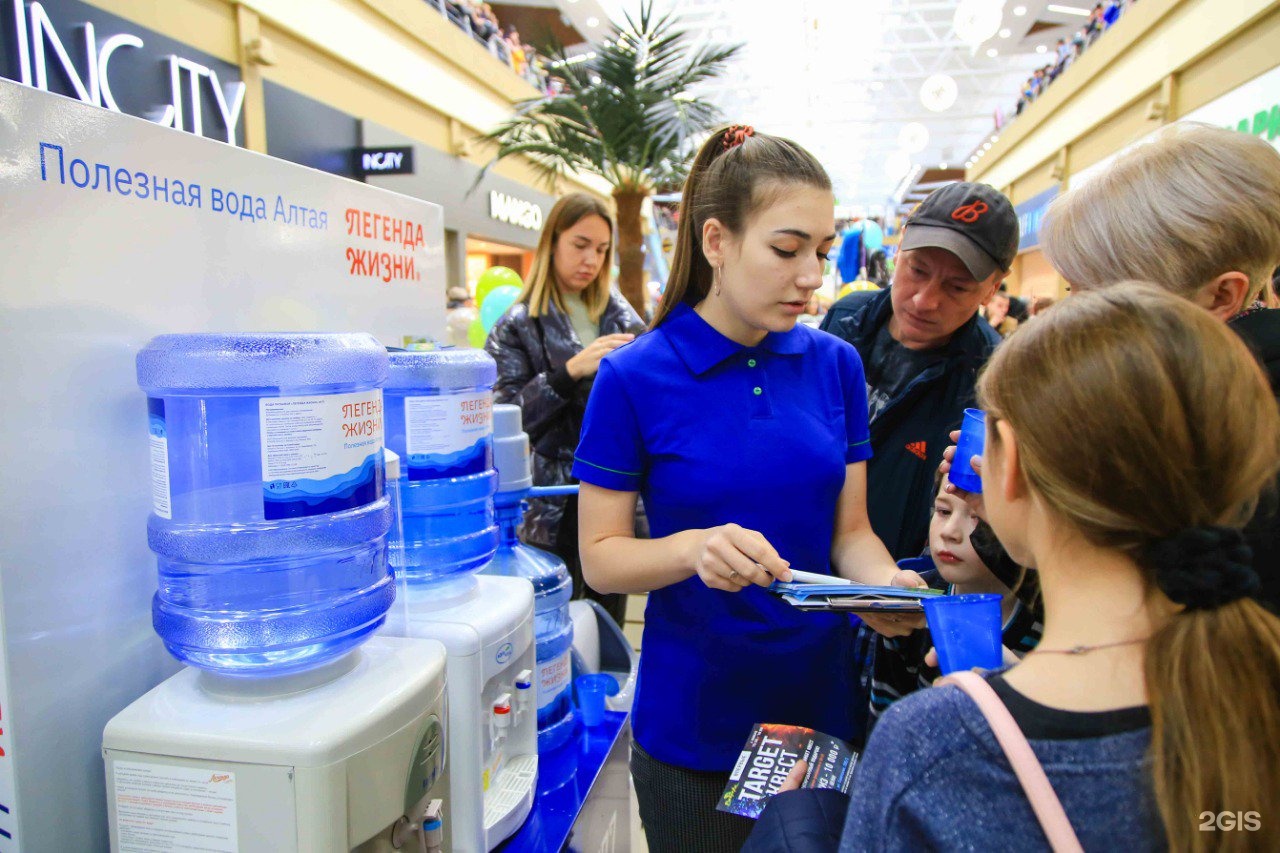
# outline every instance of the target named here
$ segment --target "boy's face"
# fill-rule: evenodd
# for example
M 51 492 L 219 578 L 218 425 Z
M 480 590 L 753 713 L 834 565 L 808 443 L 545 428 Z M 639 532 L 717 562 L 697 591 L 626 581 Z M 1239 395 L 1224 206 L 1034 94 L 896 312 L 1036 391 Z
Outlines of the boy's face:
M 970 536 L 976 526 L 977 520 L 965 502 L 959 497 L 940 491 L 936 494 L 929 532 L 930 552 L 936 568 L 947 582 L 960 584 L 990 579 L 989 569 L 981 562 L 970 541 Z

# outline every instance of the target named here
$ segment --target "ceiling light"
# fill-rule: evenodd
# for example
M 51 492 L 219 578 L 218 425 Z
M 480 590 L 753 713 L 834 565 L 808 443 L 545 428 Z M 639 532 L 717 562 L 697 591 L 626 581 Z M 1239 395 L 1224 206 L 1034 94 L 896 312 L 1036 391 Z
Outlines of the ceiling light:
M 1026 6 L 1016 6 L 1012 11 L 1014 16 L 1020 17 L 1025 15 L 1027 11 Z
M 998 33 L 999 37 L 1003 39 L 1007 39 L 1011 37 L 1011 30 L 1007 28 L 1003 28 Z
M 982 147 L 982 148 L 984 152 L 988 150 L 992 147 L 992 143 L 988 142 L 986 142 Z
M 999 137 L 998 135 L 994 134 L 991 137 L 991 142 L 994 143 L 998 141 Z
M 944 170 L 948 169 L 948 164 L 944 162 L 939 164 L 939 169 Z
M 997 33 L 1002 20 L 1002 0 L 961 0 L 957 7 L 953 20 L 953 28 L 957 36 L 966 43 L 976 46 Z
M 912 122 L 903 126 L 898 137 L 899 146 L 910 155 L 922 151 L 929 143 L 929 131 L 924 125 L 918 122 Z
M 1038 45 L 1035 50 L 1039 54 L 1045 54 L 1047 51 L 1047 45 Z
M 1091 14 L 1089 9 L 1055 4 L 1050 4 L 1046 7 L 1047 11 L 1063 14 L 1075 15 L 1087 17 Z
M 953 78 L 944 74 L 935 74 L 926 79 L 921 87 L 919 95 L 922 104 L 928 109 L 934 112 L 943 112 L 953 106 L 958 96 L 958 86 Z
M 600 22 L 598 18 L 593 16 L 587 18 L 586 22 L 588 27 L 594 28 L 599 26 Z
M 912 168 L 912 164 L 909 155 L 903 151 L 893 151 L 886 159 L 884 165 L 884 172 L 886 177 L 896 180 L 905 176 Z
M 995 48 L 990 48 L 986 51 L 986 55 L 990 58 L 994 58 L 998 56 L 998 50 Z

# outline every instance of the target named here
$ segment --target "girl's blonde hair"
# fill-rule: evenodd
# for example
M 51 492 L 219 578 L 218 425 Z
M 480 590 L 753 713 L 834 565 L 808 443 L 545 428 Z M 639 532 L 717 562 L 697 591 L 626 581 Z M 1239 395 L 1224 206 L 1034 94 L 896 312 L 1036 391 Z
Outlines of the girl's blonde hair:
M 1059 197 L 1052 204 L 1040 232 L 1041 245 L 1049 261 L 1076 290 L 1091 290 L 1125 280 L 1153 281 L 1188 299 L 1219 275 L 1238 270 L 1249 277 L 1248 302 L 1258 297 L 1280 263 L 1280 153 L 1259 137 L 1191 122 L 1167 128 L 1152 142 L 1138 145 L 1093 179 Z
M 529 316 L 538 317 L 547 312 L 550 302 L 563 312 L 567 310 L 559 287 L 555 279 L 553 255 L 556 244 L 561 234 L 588 216 L 599 216 L 607 223 L 612 238 L 615 232 L 612 215 L 604 202 L 586 193 L 572 193 L 559 199 L 551 209 L 539 238 L 531 271 L 527 281 L 517 301 L 527 303 Z M 582 297 L 592 320 L 598 322 L 610 299 L 613 246 L 611 242 L 596 278 L 584 290 Z
M 715 218 L 732 233 L 741 234 L 752 213 L 776 199 L 779 190 L 795 184 L 831 190 L 830 178 L 819 162 L 809 152 L 790 140 L 756 133 L 748 127 L 732 125 L 712 133 L 697 154 L 684 185 L 679 210 L 679 223 L 671 268 L 663 297 L 650 327 L 655 328 L 663 322 L 674 307 L 682 302 L 692 306 L 706 298 L 712 286 L 713 271 L 702 250 L 702 228 L 709 219 Z
M 1023 476 L 1055 514 L 1094 544 L 1127 553 L 1142 566 L 1152 585 L 1187 606 L 1146 642 L 1145 678 L 1153 723 L 1151 753 L 1155 797 L 1171 850 L 1280 849 L 1280 822 L 1272 816 L 1280 799 L 1280 620 L 1246 597 L 1214 607 L 1212 586 L 1195 600 L 1174 585 L 1257 582 L 1246 551 L 1237 548 L 1221 561 L 1188 562 L 1184 553 L 1169 554 L 1167 546 L 1202 534 L 1235 537 L 1280 467 L 1280 412 L 1262 371 L 1242 341 L 1208 312 L 1155 286 L 1129 282 L 1065 299 L 999 347 L 980 381 L 979 394 L 990 425 L 1006 419 L 1016 432 Z M 1260 811 L 1261 833 L 1208 833 L 1198 831 L 1200 814 Z M 993 452 L 999 454 L 999 435 L 988 429 Z

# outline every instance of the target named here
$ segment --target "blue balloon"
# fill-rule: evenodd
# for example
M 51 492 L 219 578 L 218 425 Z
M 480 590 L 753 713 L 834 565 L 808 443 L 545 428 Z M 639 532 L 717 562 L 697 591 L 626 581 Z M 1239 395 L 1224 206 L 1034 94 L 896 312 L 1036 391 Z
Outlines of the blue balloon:
M 867 220 L 863 229 L 863 240 L 865 250 L 868 254 L 882 248 L 884 244 L 884 234 L 880 225 L 871 220 Z
M 516 301 L 521 293 L 521 289 L 512 285 L 504 285 L 492 289 L 487 295 L 480 307 L 480 321 L 486 333 L 491 330 L 496 323 Z

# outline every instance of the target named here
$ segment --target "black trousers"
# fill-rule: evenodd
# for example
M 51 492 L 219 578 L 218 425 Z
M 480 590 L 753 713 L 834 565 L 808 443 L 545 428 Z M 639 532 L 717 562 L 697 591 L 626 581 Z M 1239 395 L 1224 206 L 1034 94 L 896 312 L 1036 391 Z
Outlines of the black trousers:
M 716 810 L 729 779 L 729 772 L 710 772 L 691 770 L 664 763 L 652 757 L 633 741 L 630 764 L 640 814 L 649 850 L 653 853 L 739 853 L 756 824 L 752 819 Z

